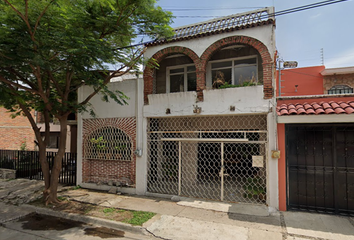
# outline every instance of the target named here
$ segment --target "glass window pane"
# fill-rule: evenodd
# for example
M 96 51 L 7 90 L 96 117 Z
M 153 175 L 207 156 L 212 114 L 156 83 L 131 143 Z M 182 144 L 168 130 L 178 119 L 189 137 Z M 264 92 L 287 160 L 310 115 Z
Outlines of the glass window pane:
M 196 70 L 195 66 L 188 66 L 187 68 L 187 72 L 191 72 L 196 71 Z
M 217 81 L 219 82 L 217 85 L 223 85 L 219 83 L 222 83 L 228 82 L 230 85 L 232 81 L 232 69 L 230 68 L 228 69 L 212 70 L 212 81 L 213 87 L 215 87 L 214 85 L 215 81 Z
M 171 74 L 175 73 L 179 73 L 184 72 L 184 68 L 180 68 L 176 69 L 171 69 L 170 72 Z
M 184 74 L 180 74 L 178 75 L 174 75 L 170 76 L 170 92 L 183 92 L 184 90 Z
M 223 62 L 219 62 L 213 63 L 211 65 L 212 69 L 219 68 L 227 67 L 231 67 L 232 65 L 232 61 L 227 61 Z
M 187 83 L 188 81 L 187 91 L 196 91 L 196 73 L 188 73 L 187 76 Z
M 249 66 L 245 67 L 241 67 L 243 68 L 237 67 L 234 70 L 234 75 L 235 85 L 243 85 L 245 81 L 246 82 L 257 82 L 257 67 L 255 66 Z
M 250 65 L 254 65 L 258 62 L 256 62 L 256 58 L 247 58 L 249 59 L 245 59 L 235 60 L 234 63 L 235 66 L 240 67 Z

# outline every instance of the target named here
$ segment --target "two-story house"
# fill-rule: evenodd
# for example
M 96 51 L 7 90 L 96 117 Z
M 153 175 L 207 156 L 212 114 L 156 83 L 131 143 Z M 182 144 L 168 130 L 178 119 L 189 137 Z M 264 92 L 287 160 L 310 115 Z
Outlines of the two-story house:
M 78 183 L 86 187 L 93 187 L 100 183 L 130 186 L 121 190 L 132 193 L 165 196 L 183 196 L 220 201 L 250 203 L 267 205 L 272 208 L 278 209 L 278 160 L 271 157 L 271 150 L 276 149 L 275 80 L 275 21 L 272 8 L 266 8 L 246 13 L 237 14 L 177 28 L 172 39 L 162 39 L 146 44 L 147 49 L 144 55 L 146 59 L 153 59 L 159 64 L 158 68 L 146 66 L 143 73 L 143 79 L 131 77 L 110 83 L 109 87 L 123 91 L 130 97 L 128 106 L 119 106 L 112 103 L 104 104 L 97 95 L 91 102 L 97 114 L 97 118 L 92 118 L 87 114 L 79 115 L 78 122 L 78 153 Z M 90 89 L 82 88 L 79 92 L 79 99 L 83 98 Z

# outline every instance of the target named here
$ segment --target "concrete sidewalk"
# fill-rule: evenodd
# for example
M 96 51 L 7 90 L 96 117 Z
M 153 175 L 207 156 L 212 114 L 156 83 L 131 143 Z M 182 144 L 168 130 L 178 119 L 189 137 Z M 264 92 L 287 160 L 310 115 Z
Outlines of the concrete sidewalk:
M 267 239 L 271 240 L 294 239 L 298 240 L 307 239 L 354 239 L 354 220 L 348 217 L 298 212 L 278 212 L 270 214 L 266 214 L 267 207 L 263 206 L 242 204 L 230 204 L 217 202 L 203 201 L 186 198 L 181 198 L 174 201 L 167 199 L 150 197 L 118 195 L 80 189 L 62 193 L 63 196 L 73 200 L 109 207 L 155 212 L 157 215 L 142 226 L 149 232 L 158 237 L 165 239 L 187 240 L 208 239 L 221 239 L 225 240 L 230 239 L 250 240 Z
M 202 239 L 221 239 L 226 240 L 230 239 L 245 240 L 267 239 L 272 240 L 337 239 L 339 240 L 354 239 L 354 221 L 351 217 L 347 217 L 299 212 L 274 212 L 270 215 L 267 207 L 260 205 L 234 204 L 206 201 L 195 199 L 176 197 L 169 199 L 154 197 L 148 197 L 132 195 L 119 195 L 82 189 L 65 191 L 58 194 L 72 200 L 104 206 L 133 210 L 150 211 L 158 214 L 141 227 L 135 227 L 128 224 L 74 214 L 70 214 L 27 205 L 4 205 L 4 203 L 13 203 L 26 202 L 32 198 L 33 190 L 30 186 L 36 186 L 40 189 L 40 184 L 32 181 L 16 180 L 12 181 L 0 181 L 0 224 L 7 224 L 16 219 L 33 212 L 54 216 L 117 229 L 134 234 L 140 234 L 142 240 L 147 237 L 167 239 L 195 240 Z

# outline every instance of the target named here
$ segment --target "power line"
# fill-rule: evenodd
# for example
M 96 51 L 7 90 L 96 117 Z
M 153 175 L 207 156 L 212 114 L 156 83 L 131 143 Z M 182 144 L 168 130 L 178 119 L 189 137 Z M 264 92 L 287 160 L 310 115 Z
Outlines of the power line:
M 348 1 L 350 0 L 326 0 L 328 1 L 324 1 L 306 5 L 298 7 L 288 9 L 279 11 L 274 13 L 269 16 L 271 17 L 281 16 L 283 15 L 297 12 L 311 9 L 315 8 L 329 5 L 342 2 Z M 174 17 L 181 18 L 201 18 L 218 17 L 222 17 L 220 16 L 204 16 L 200 15 L 196 16 L 186 15 L 179 15 L 181 16 L 176 16 Z M 263 16 L 260 18 L 268 18 L 268 16 Z
M 325 0 L 327 1 L 323 1 L 311 4 L 301 6 L 284 10 L 279 11 L 269 15 L 261 16 L 260 19 L 267 19 L 270 17 L 275 17 L 284 15 L 292 13 L 298 12 L 315 8 L 321 7 L 338 3 L 348 1 L 350 0 Z M 154 40 L 150 41 L 144 42 L 137 44 L 131 45 L 115 49 L 118 50 L 133 47 L 144 45 L 156 41 Z M 175 16 L 178 17 L 186 17 L 184 18 L 191 17 L 206 17 L 204 16 Z

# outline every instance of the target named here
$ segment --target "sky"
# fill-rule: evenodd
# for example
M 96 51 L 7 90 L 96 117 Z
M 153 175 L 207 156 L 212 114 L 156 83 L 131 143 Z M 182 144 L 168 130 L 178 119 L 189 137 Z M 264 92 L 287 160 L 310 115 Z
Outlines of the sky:
M 285 61 L 297 61 L 300 67 L 318 66 L 322 64 L 321 49 L 323 48 L 324 65 L 328 68 L 334 68 L 354 66 L 354 0 L 347 1 L 294 13 L 284 15 L 276 17 L 276 29 L 275 33 L 276 41 L 276 47 L 281 58 Z M 218 17 L 255 10 L 259 8 L 274 6 L 276 12 L 292 8 L 319 2 L 324 0 L 250 0 L 246 1 L 242 0 L 181 0 L 177 1 L 167 0 L 160 0 L 156 3 L 164 9 L 172 12 L 175 17 L 173 21 L 172 27 L 178 27 L 208 20 Z M 202 18 L 195 16 L 208 16 Z

